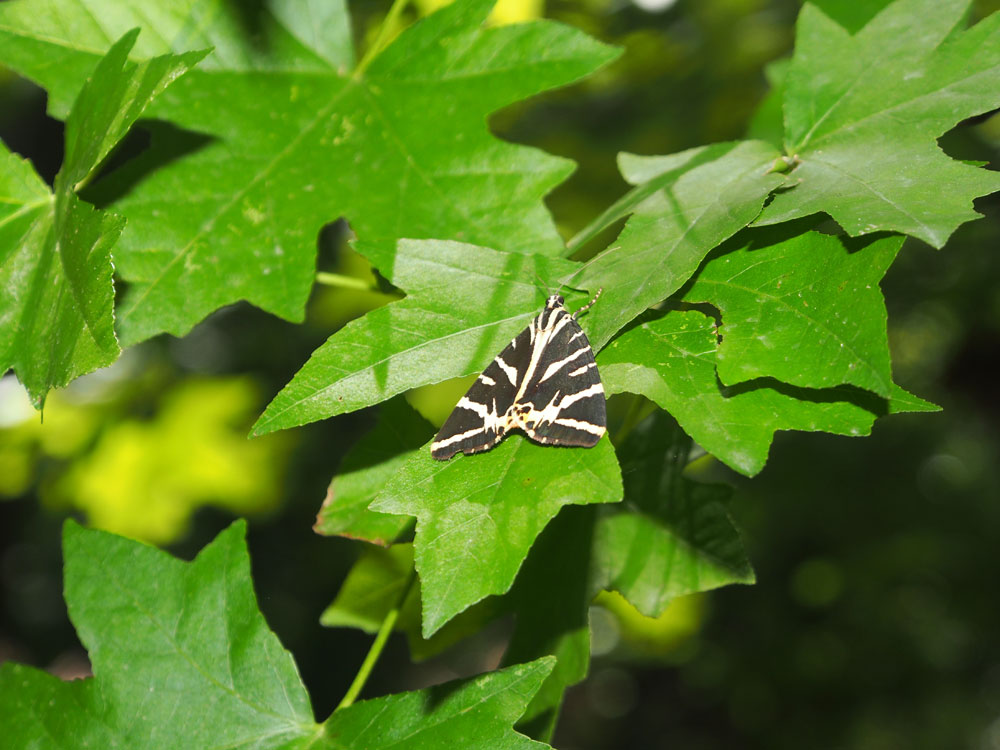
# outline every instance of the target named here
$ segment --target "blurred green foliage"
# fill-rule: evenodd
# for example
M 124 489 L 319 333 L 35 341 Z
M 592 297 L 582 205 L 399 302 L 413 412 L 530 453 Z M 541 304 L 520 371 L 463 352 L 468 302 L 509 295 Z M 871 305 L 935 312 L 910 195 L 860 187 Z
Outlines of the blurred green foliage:
M 565 750 L 612 748 L 895 749 L 1000 749 L 1000 468 L 1000 398 L 996 384 L 1000 357 L 1000 200 L 995 195 L 976 202 L 987 218 L 962 227 L 942 252 L 909 240 L 884 281 L 896 380 L 944 407 L 944 414 L 899 416 L 878 425 L 869 439 L 785 433 L 775 444 L 767 468 L 755 480 L 741 480 L 717 465 L 710 472 L 740 487 L 732 507 L 750 551 L 759 583 L 672 604 L 660 622 L 651 622 L 609 599 L 591 615 L 596 655 L 589 680 L 570 691 L 554 745 Z M 269 513 L 252 528 L 249 542 L 263 612 L 300 665 L 320 715 L 332 707 L 357 664 L 336 664 L 329 653 L 367 645 L 365 635 L 317 627 L 318 614 L 331 601 L 356 550 L 348 541 L 313 538 L 309 529 L 336 464 L 371 418 L 352 414 L 282 435 L 244 442 L 254 411 L 286 382 L 317 344 L 342 323 L 389 298 L 375 292 L 321 287 L 314 294 L 306 324 L 296 328 L 242 305 L 216 314 L 182 340 L 156 340 L 125 358 L 111 374 L 100 373 L 49 399 L 42 424 L 31 414 L 10 377 L 0 381 L 0 616 L 0 655 L 58 669 L 78 649 L 59 602 L 58 517 L 79 510 L 101 525 L 162 543 L 177 539 L 181 550 L 198 548 L 236 513 Z M 615 166 L 615 152 L 662 153 L 741 136 L 767 88 L 763 67 L 789 52 L 799 4 L 793 0 L 678 0 L 653 13 L 627 0 L 552 0 L 525 4 L 627 50 L 620 60 L 578 86 L 512 106 L 490 118 L 499 136 L 574 159 L 581 166 L 547 201 L 565 237 L 576 232 L 626 190 Z M 0 72 L 0 137 L 50 179 L 61 160 L 61 128 L 44 116 L 44 94 Z M 500 628 L 459 650 L 410 667 L 402 639 L 394 642 L 373 676 L 372 695 L 489 667 L 506 632 Z M 1000 164 L 1000 117 L 994 115 L 963 126 L 940 141 L 951 156 Z M 346 248 L 343 228 L 331 227 L 320 240 L 320 269 L 374 282 L 363 261 Z M 861 25 L 883 2 L 826 1 L 821 4 L 845 26 Z M 356 35 L 364 39 L 389 8 L 383 3 L 353 3 Z M 450 397 L 437 390 L 413 398 L 420 412 L 441 419 Z M 973 9 L 979 18 L 1000 8 L 998 0 L 982 0 Z
M 212 504 L 243 516 L 273 509 L 277 503 L 283 448 L 287 441 L 246 441 L 244 429 L 260 399 L 250 381 L 226 378 L 209 380 L 185 380 L 164 397 L 156 416 L 150 421 L 125 420 L 107 427 L 92 451 L 75 462 L 52 489 L 51 500 L 84 510 L 93 526 L 159 544 L 172 542 L 185 530 L 191 513 L 203 504 Z
M 82 511 L 91 526 L 161 545 L 173 543 L 186 533 L 192 515 L 203 504 L 225 509 L 236 515 L 256 515 L 278 506 L 285 455 L 295 438 L 287 433 L 250 442 L 245 435 L 262 402 L 260 391 L 247 377 L 185 378 L 157 396 L 157 413 L 142 419 L 117 415 L 109 402 L 115 378 L 101 386 L 88 380 L 55 396 L 45 408 L 41 422 L 12 376 L 6 376 L 1 386 L 4 427 L 0 434 L 0 496 L 14 498 L 34 490 L 43 504 L 56 512 Z

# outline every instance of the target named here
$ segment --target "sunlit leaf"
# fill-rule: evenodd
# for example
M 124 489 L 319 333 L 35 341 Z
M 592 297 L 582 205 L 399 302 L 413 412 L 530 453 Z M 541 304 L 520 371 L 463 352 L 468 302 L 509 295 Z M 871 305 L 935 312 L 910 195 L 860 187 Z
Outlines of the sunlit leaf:
M 797 25 L 796 50 L 784 81 L 784 139 L 786 153 L 802 161 L 789 177 L 800 182 L 793 189 L 777 194 L 756 223 L 775 223 L 820 212 L 828 213 L 852 236 L 888 230 L 906 233 L 941 248 L 958 225 L 980 217 L 972 208 L 973 198 L 1000 190 L 1000 175 L 950 158 L 938 147 L 937 138 L 964 119 L 1000 107 L 1000 14 L 995 13 L 968 30 L 961 30 L 970 4 L 967 0 L 897 0 L 852 35 L 809 2 L 804 6 Z
M 66 597 L 70 615 L 91 660 L 95 677 L 66 683 L 42 671 L 8 662 L 0 666 L 0 733 L 11 747 L 35 747 L 44 738 L 45 746 L 195 748 L 219 747 L 290 748 L 438 748 L 449 745 L 473 748 L 529 749 L 546 747 L 514 732 L 511 728 L 552 668 L 551 659 L 519 665 L 468 681 L 361 702 L 336 712 L 323 724 L 314 723 L 308 697 L 292 658 L 268 628 L 256 605 L 244 539 L 245 523 L 235 523 L 188 564 L 154 548 L 104 532 L 87 531 L 70 521 L 65 527 Z
M 534 540 L 563 505 L 616 502 L 621 499 L 621 478 L 612 447 L 605 437 L 593 448 L 563 448 L 537 445 L 518 435 L 511 435 L 492 451 L 472 456 L 459 455 L 447 462 L 434 461 L 426 447 L 420 451 L 393 477 L 370 508 L 376 511 L 416 516 L 415 559 L 420 578 L 423 607 L 423 634 L 428 637 L 454 616 L 487 596 L 508 591 Z
M 674 293 L 688 280 L 711 249 L 744 227 L 757 216 L 767 195 L 785 179 L 768 171 L 779 152 L 764 142 L 742 142 L 700 147 L 674 155 L 642 157 L 622 153 L 619 160 L 623 176 L 637 187 L 594 225 L 595 230 L 630 212 L 631 217 L 617 240 L 566 281 L 578 288 L 605 290 L 599 303 L 587 313 L 587 334 L 595 350 L 603 346 L 619 329 L 643 311 Z
M 75 191 L 88 179 L 153 99 L 204 56 L 204 52 L 162 56 L 137 65 L 126 61 L 137 32 L 129 32 L 109 50 L 81 90 L 66 120 L 65 160 L 52 193 L 27 163 L 0 146 L 0 372 L 12 367 L 29 392 L 36 407 L 40 408 L 49 389 L 62 386 L 78 376 L 112 363 L 121 352 L 114 331 L 111 251 L 123 230 L 123 218 L 96 210 L 78 199 Z
M 344 216 L 360 239 L 394 244 L 399 237 L 462 240 L 514 252 L 558 254 L 563 246 L 541 198 L 571 172 L 571 162 L 496 139 L 486 128 L 487 115 L 516 101 L 581 78 L 615 57 L 618 52 L 568 27 L 547 21 L 483 28 L 493 0 L 455 2 L 405 30 L 363 70 L 351 67 L 350 23 L 342 1 L 328 2 L 316 17 L 312 1 L 265 4 L 247 30 L 245 14 L 224 0 L 182 4 L 161 14 L 158 0 L 46 1 L 40 9 L 33 1 L 0 4 L 0 58 L 52 91 L 64 86 L 73 64 L 93 64 L 93 50 L 104 49 L 117 26 L 156 19 L 155 34 L 164 53 L 212 44 L 216 49 L 205 68 L 179 86 L 151 114 L 208 138 L 157 128 L 150 149 L 100 186 L 99 195 L 130 219 L 116 255 L 116 272 L 131 283 L 117 313 L 123 341 L 132 343 L 163 331 L 181 335 L 217 307 L 243 299 L 289 320 L 300 320 L 315 272 L 316 236 L 324 224 Z
M 899 249 L 903 238 L 899 235 L 843 242 L 838 238 L 812 231 L 785 238 L 774 230 L 761 235 L 751 232 L 749 243 L 733 251 L 721 251 L 709 259 L 684 294 L 685 302 L 709 302 L 723 313 L 717 362 L 718 376 L 727 386 L 767 376 L 800 387 L 817 388 L 851 385 L 888 397 L 892 385 L 887 335 L 886 310 L 879 283 Z
M 698 311 L 672 311 L 666 315 L 638 325 L 613 341 L 597 358 L 608 393 L 627 391 L 642 394 L 670 413 L 690 436 L 715 456 L 739 472 L 752 476 L 763 468 L 776 430 L 823 431 L 847 435 L 869 434 L 874 419 L 889 408 L 882 399 L 850 387 L 816 390 L 793 387 L 768 378 L 730 387 L 722 386 L 716 374 L 716 328 L 713 320 Z M 906 393 L 893 385 L 893 394 Z M 899 409 L 907 410 L 901 400 Z
M 571 262 L 556 258 L 502 252 L 456 242 L 403 240 L 397 250 L 380 246 L 358 245 L 378 269 L 407 294 L 406 298 L 375 310 L 343 327 L 322 345 L 268 407 L 253 429 L 259 434 L 295 426 L 378 403 L 409 388 L 480 372 L 505 345 L 543 308 L 547 286 L 576 266 Z

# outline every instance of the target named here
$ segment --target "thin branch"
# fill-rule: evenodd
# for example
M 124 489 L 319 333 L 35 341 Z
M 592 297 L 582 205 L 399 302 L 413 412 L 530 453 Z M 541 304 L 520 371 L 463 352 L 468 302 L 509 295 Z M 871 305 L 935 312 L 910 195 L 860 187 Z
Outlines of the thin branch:
M 371 673 L 393 629 L 398 618 L 402 607 L 408 596 L 416 578 L 415 569 L 410 575 L 395 606 L 389 611 L 383 621 L 372 645 L 352 683 L 336 710 L 338 711 L 352 705 L 359 695 Z

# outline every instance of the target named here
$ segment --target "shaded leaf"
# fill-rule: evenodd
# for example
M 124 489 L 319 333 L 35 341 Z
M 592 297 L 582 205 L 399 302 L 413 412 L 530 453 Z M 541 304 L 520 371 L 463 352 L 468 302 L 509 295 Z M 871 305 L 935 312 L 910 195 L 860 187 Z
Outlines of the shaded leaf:
M 334 600 L 322 613 L 320 623 L 328 627 L 354 627 L 371 634 L 376 633 L 384 620 L 403 594 L 414 569 L 412 544 L 396 544 L 389 547 L 365 547 L 349 571 Z M 402 614 L 411 610 L 411 600 L 419 600 L 419 590 L 414 586 L 412 593 L 403 604 L 395 629 L 411 634 L 411 624 Z M 419 608 L 417 614 L 417 630 L 419 633 Z
M 509 593 L 495 601 L 494 606 L 499 613 L 509 612 L 515 615 L 515 627 L 503 659 L 503 664 L 513 664 L 550 655 L 557 658 L 556 664 L 527 708 L 518 728 L 539 740 L 551 740 L 566 689 L 584 679 L 588 673 L 590 654 L 589 606 L 596 593 L 590 570 L 596 507 L 568 507 L 561 512 L 539 537 Z
M 864 0 L 864 2 L 857 2 L 853 0 L 811 0 L 812 4 L 844 28 L 854 34 L 868 23 L 881 11 L 895 0 Z
M 784 94 L 784 139 L 786 153 L 802 160 L 791 176 L 801 182 L 793 189 L 777 194 L 756 222 L 765 225 L 824 211 L 853 236 L 888 230 L 906 233 L 940 248 L 959 225 L 980 216 L 972 208 L 972 199 L 1000 189 L 1000 174 L 955 161 L 941 151 L 935 140 L 962 120 L 1000 106 L 1000 15 L 996 13 L 967 30 L 961 30 L 970 3 L 966 0 L 896 0 L 853 35 L 808 2 L 799 15 L 795 53 L 786 76 Z
M 343 327 L 316 350 L 294 379 L 276 396 L 254 427 L 255 435 L 284 429 L 378 403 L 407 389 L 481 371 L 506 344 L 538 314 L 546 297 L 546 287 L 575 266 L 567 260 L 500 252 L 453 241 L 402 240 L 397 251 L 380 245 L 357 246 L 392 283 L 408 292 L 406 298 L 377 309 Z
M 316 532 L 325 535 L 338 535 L 359 539 L 384 546 L 391 544 L 412 523 L 410 518 L 377 513 L 368 509 L 370 503 L 389 480 L 433 435 L 433 429 L 401 396 L 385 402 L 380 408 L 376 426 L 356 443 L 345 457 L 330 485 L 314 526 Z
M 631 217 L 615 243 L 565 280 L 568 285 L 593 290 L 604 288 L 603 298 L 586 314 L 587 334 L 596 352 L 622 327 L 641 312 L 671 295 L 693 274 L 710 250 L 755 219 L 769 193 L 784 181 L 782 176 L 767 172 L 779 152 L 764 142 L 741 142 L 702 147 L 672 155 L 642 157 L 626 154 L 619 155 L 620 169 L 627 180 L 638 187 L 619 202 L 622 210 L 615 209 L 593 227 L 599 230 L 605 218 L 609 222 L 631 212 Z
M 196 151 L 174 160 L 177 143 L 158 143 L 106 183 L 104 196 L 130 219 L 115 260 L 118 274 L 131 283 L 119 309 L 119 331 L 128 344 L 164 331 L 182 335 L 212 310 L 242 299 L 290 320 L 299 320 L 314 277 L 316 238 L 322 225 L 344 216 L 360 239 L 393 245 L 401 237 L 463 240 L 510 251 L 558 254 L 563 246 L 541 198 L 572 171 L 569 161 L 495 139 L 486 128 L 487 115 L 518 100 L 580 78 L 615 57 L 617 52 L 568 27 L 545 21 L 494 28 L 482 27 L 493 0 L 465 0 L 448 6 L 408 28 L 363 71 L 348 72 L 350 30 L 342 2 L 333 3 L 326 26 L 305 34 L 303 29 L 315 3 L 302 2 L 259 14 L 257 33 L 275 47 L 261 52 L 225 0 L 212 0 L 189 8 L 194 18 L 167 39 L 172 48 L 210 40 L 218 49 L 210 66 L 187 80 L 151 114 L 211 137 Z M 50 72 L 41 62 L 72 49 L 103 49 L 107 33 L 93 23 L 68 24 L 43 12 L 38 18 L 28 2 L 0 6 L 0 25 L 5 34 L 0 53 L 9 64 L 46 86 L 56 86 L 63 74 Z M 157 15 L 158 2 L 134 0 L 120 16 Z M 105 0 L 90 12 L 119 20 L 120 0 Z M 71 6 L 78 13 L 77 0 L 49 5 L 49 9 Z M 178 19 L 170 12 L 168 30 Z
M 460 455 L 444 463 L 431 458 L 429 448 L 422 449 L 393 477 L 370 508 L 376 511 L 416 516 L 415 561 L 420 576 L 423 605 L 422 629 L 426 638 L 450 619 L 487 596 L 507 592 L 537 536 L 563 505 L 615 502 L 621 499 L 621 478 L 612 447 L 605 437 L 593 448 L 556 448 L 534 444 L 519 435 L 511 435 L 492 451 L 469 457 Z
M 375 635 L 391 610 L 396 606 L 414 576 L 413 544 L 396 544 L 388 548 L 366 547 L 350 570 L 334 600 L 322 613 L 320 623 L 328 627 L 353 627 Z M 441 652 L 463 639 L 479 631 L 496 616 L 494 600 L 489 599 L 474 606 L 454 618 L 427 639 L 421 635 L 421 603 L 419 586 L 411 585 L 401 608 L 393 629 L 406 635 L 411 658 L 419 662 Z
M 864 388 L 886 398 L 890 393 L 892 381 L 887 336 L 886 310 L 879 283 L 901 246 L 901 235 L 845 242 L 835 237 L 811 231 L 784 239 L 776 231 L 759 235 L 753 232 L 750 243 L 734 251 L 720 252 L 707 261 L 683 296 L 686 302 L 709 302 L 722 312 L 721 339 L 716 363 L 720 380 L 728 385 L 768 376 L 799 387 L 826 388 L 845 384 Z
M 621 505 L 602 509 L 594 531 L 593 576 L 596 586 L 621 592 L 644 616 L 660 616 L 672 598 L 735 583 L 753 583 L 755 579 L 738 533 L 725 507 L 733 491 L 726 485 L 697 483 L 681 475 L 688 461 L 690 441 L 667 414 L 658 410 L 635 428 L 621 447 L 625 499 Z

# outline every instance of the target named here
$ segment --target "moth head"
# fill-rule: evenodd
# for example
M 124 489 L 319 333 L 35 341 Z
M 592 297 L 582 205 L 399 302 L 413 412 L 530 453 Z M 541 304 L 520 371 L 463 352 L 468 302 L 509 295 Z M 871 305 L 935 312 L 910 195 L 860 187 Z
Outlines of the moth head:
M 546 305 L 546 309 L 553 309 L 557 308 L 564 307 L 565 303 L 563 297 L 557 294 L 553 294 L 547 298 Z

